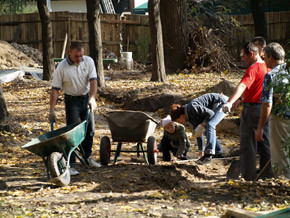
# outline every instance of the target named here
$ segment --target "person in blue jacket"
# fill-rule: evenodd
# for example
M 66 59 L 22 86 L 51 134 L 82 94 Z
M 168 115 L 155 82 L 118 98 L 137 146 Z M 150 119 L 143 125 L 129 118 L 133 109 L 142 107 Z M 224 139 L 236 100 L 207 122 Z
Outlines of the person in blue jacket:
M 228 97 L 222 94 L 214 93 L 208 93 L 194 99 L 187 104 L 183 105 L 175 104 L 172 105 L 170 114 L 173 121 L 180 122 L 178 123 L 184 124 L 188 121 L 193 125 L 194 129 L 194 135 L 197 139 L 200 155 L 200 159 L 196 162 L 199 164 L 210 164 L 212 157 L 221 158 L 223 157 L 223 151 L 217 139 L 216 134 L 216 125 L 225 117 L 225 113 L 221 109 L 223 105 L 228 101 Z M 203 132 L 207 139 L 207 143 L 205 148 L 203 151 L 204 145 Z

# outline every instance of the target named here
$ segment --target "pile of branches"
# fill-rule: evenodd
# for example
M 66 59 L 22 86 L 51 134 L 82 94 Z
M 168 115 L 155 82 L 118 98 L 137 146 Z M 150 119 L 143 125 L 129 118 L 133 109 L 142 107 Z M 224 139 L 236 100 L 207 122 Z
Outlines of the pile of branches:
M 220 14 L 209 10 L 204 8 L 201 4 L 193 0 L 192 6 L 194 9 L 199 8 L 193 12 L 189 7 L 188 16 L 188 29 L 190 36 L 189 43 L 189 47 L 187 53 L 186 65 L 189 71 L 198 72 L 214 72 L 237 71 L 238 69 L 234 62 L 233 58 L 229 55 L 225 48 L 225 39 L 231 36 L 232 29 L 237 29 L 240 31 L 245 31 L 241 27 L 237 21 L 232 18 L 228 19 L 224 19 L 224 14 Z
M 190 42 L 189 47 L 187 53 L 186 64 L 188 68 L 198 72 L 207 72 L 211 71 L 216 72 L 221 72 L 233 70 L 237 70 L 232 58 L 230 57 L 225 48 L 225 45 L 221 37 L 215 33 L 213 29 L 202 26 L 198 22 L 190 21 L 189 24 L 190 38 Z

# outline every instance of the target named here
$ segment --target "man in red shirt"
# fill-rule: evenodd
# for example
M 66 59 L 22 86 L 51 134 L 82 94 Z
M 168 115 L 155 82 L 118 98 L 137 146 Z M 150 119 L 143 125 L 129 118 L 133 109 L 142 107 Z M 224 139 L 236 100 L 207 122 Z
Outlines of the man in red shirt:
M 260 171 L 270 158 L 269 128 L 268 121 L 264 128 L 264 133 L 263 137 L 264 141 L 258 142 L 255 139 L 255 134 L 257 129 L 260 116 L 261 106 L 260 97 L 261 99 L 262 86 L 265 76 L 268 70 L 266 65 L 259 55 L 259 49 L 251 42 L 244 45 L 241 50 L 242 61 L 244 61 L 248 67 L 241 81 L 228 101 L 223 107 L 223 112 L 231 112 L 234 101 L 235 103 L 244 94 L 243 105 L 243 111 L 241 116 L 240 131 L 240 156 L 242 177 L 248 180 L 255 180 L 256 176 L 256 161 L 257 149 L 260 154 Z M 265 175 L 268 177 L 271 175 L 271 168 Z

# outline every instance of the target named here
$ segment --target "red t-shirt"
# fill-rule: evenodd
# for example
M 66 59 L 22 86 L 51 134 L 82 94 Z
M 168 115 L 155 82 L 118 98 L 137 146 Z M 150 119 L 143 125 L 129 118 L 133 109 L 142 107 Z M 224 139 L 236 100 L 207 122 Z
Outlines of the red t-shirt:
M 256 63 L 249 67 L 246 71 L 240 83 L 244 83 L 247 87 L 245 91 L 244 92 L 244 97 L 243 102 L 246 103 L 260 103 L 261 94 L 262 90 L 262 85 L 264 80 L 264 76 L 267 74 L 268 70 L 266 65 L 265 62 L 256 62 Z

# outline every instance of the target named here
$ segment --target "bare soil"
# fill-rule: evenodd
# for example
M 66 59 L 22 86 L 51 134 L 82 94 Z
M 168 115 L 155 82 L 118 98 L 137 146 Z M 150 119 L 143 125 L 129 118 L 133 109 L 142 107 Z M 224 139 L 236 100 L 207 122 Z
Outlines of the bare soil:
M 50 82 L 36 81 L 27 76 L 24 81 L 4 84 L 3 88 L 9 112 L 11 116 L 10 124 L 16 127 L 9 130 L 0 130 L 0 217 L 30 216 L 37 217 L 187 217 L 222 216 L 228 208 L 242 208 L 251 211 L 263 211 L 280 209 L 289 206 L 290 196 L 289 181 L 282 178 L 255 182 L 247 182 L 241 179 L 234 181 L 226 179 L 226 173 L 231 161 L 214 159 L 210 165 L 204 166 L 197 165 L 193 159 L 197 158 L 196 140 L 192 136 L 189 125 L 186 130 L 192 145 L 189 154 L 190 161 L 181 161 L 174 164 L 161 161 L 161 154 L 158 155 L 158 164 L 153 166 L 146 164 L 143 157 L 139 157 L 134 153 L 121 153 L 117 164 L 99 168 L 85 168 L 78 162 L 76 167 L 82 174 L 72 177 L 71 185 L 64 187 L 57 187 L 47 182 L 46 173 L 41 158 L 20 148 L 26 143 L 44 133 L 50 131 L 50 125 L 47 120 L 49 109 L 49 102 Z M 185 95 L 197 96 L 208 88 L 220 82 L 223 75 L 208 74 L 198 75 L 173 75 L 168 77 L 172 86 L 149 82 L 150 74 L 125 73 L 116 70 L 113 79 L 107 81 L 108 90 L 116 95 L 140 89 L 145 90 L 136 94 L 147 93 L 146 96 L 154 96 L 156 90 L 161 92 L 165 89 Z M 125 102 L 118 102 L 113 98 L 98 96 L 98 109 L 95 114 L 96 124 L 93 151 L 93 158 L 99 160 L 99 146 L 101 137 L 110 134 L 104 115 L 108 111 L 123 108 Z M 239 147 L 239 139 L 237 135 L 232 135 L 218 129 L 218 137 L 224 150 L 231 150 Z M 62 95 L 55 110 L 58 119 L 56 129 L 65 126 L 64 105 Z M 164 111 L 159 110 L 147 113 L 158 120 L 164 115 Z M 236 83 L 242 75 L 236 74 L 227 74 L 226 78 Z M 159 126 L 154 133 L 158 144 L 162 137 L 163 131 Z M 124 144 L 124 149 L 132 150 L 136 148 L 134 143 Z M 105 75 L 113 78 L 110 72 Z
M 11 69 L 18 68 L 22 66 L 36 67 L 37 65 L 38 64 L 25 54 L 8 43 L 8 42 L 0 40 L 0 70 Z

